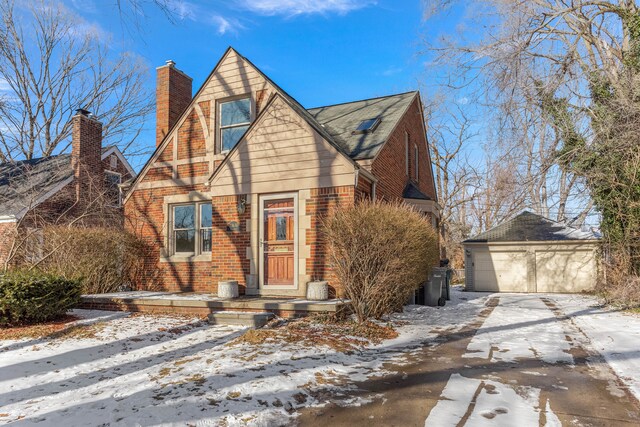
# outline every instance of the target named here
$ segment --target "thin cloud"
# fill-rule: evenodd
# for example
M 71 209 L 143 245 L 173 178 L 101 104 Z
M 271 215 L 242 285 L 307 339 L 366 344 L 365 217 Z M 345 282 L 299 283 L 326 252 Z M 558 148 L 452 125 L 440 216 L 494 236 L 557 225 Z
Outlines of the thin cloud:
M 220 15 L 212 15 L 211 18 L 211 23 L 215 26 L 217 26 L 217 30 L 218 34 L 223 35 L 227 33 L 236 33 L 240 30 L 245 28 L 238 20 L 231 18 L 226 18 Z
M 0 92 L 6 92 L 11 90 L 11 88 L 8 82 L 5 78 L 0 77 Z
M 166 3 L 167 7 L 178 19 L 183 20 L 187 19 L 189 20 L 196 21 L 198 16 L 197 10 L 199 6 L 193 3 L 179 0 L 171 0 Z
M 213 13 L 207 8 L 195 3 L 181 0 L 171 0 L 167 2 L 167 6 L 171 12 L 178 19 L 182 21 L 188 20 L 194 22 L 201 23 L 215 27 L 218 34 L 223 35 L 229 33 L 236 33 L 240 30 L 246 28 L 237 19 L 223 16 L 217 13 Z
M 381 72 L 381 75 L 387 77 L 395 75 L 401 73 L 403 70 L 403 68 L 397 67 L 391 67 Z
M 346 14 L 352 11 L 366 7 L 376 3 L 374 0 L 326 0 L 322 1 L 316 0 L 243 0 L 239 3 L 242 7 L 254 13 L 268 16 L 281 15 L 288 16 L 336 13 L 342 15 Z

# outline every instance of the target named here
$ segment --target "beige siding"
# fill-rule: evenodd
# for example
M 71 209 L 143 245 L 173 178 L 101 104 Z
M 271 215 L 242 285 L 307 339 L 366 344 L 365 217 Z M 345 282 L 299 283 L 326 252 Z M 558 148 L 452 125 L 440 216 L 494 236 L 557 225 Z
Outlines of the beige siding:
M 205 83 L 192 103 L 183 119 L 187 117 L 194 107 L 203 129 L 206 147 L 206 160 L 209 164 L 208 178 L 214 171 L 214 163 L 221 155 L 216 156 L 218 150 L 217 145 L 219 141 L 217 121 L 218 103 L 231 97 L 250 96 L 252 107 L 252 120 L 256 117 L 256 104 L 259 91 L 266 91 L 262 97 L 262 109 L 267 101 L 277 90 L 251 65 L 237 55 L 236 51 L 230 50 L 210 77 Z M 185 120 L 181 120 L 173 129 L 166 139 L 165 146 L 175 139 L 173 154 L 164 154 L 159 164 L 163 166 L 171 166 L 175 173 L 179 164 L 202 161 L 202 156 L 195 159 L 177 159 L 177 147 L 190 142 L 179 140 L 178 131 Z M 184 184 L 177 181 L 164 180 L 145 185 L 157 188 Z M 199 104 L 210 100 L 209 117 L 205 117 L 202 109 Z M 156 159 L 152 159 L 143 171 L 139 181 L 142 181 L 148 170 L 156 165 Z M 160 149 L 157 157 L 165 150 Z
M 281 98 L 276 98 L 260 120 L 216 173 L 211 183 L 212 192 L 216 195 L 221 195 L 292 191 L 301 189 L 351 185 L 355 183 L 354 165 L 338 152 L 288 106 Z

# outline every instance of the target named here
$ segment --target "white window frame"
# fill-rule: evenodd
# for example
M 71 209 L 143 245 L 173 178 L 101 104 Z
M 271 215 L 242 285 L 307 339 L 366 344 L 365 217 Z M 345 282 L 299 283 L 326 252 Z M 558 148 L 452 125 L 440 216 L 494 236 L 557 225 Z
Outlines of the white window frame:
M 419 180 L 419 154 L 418 147 L 415 143 L 414 145 L 414 157 L 415 167 L 415 179 L 417 183 Z
M 118 192 L 118 200 L 116 204 L 109 204 L 109 206 L 117 207 L 121 207 L 122 205 L 122 192 L 120 186 L 121 183 L 122 185 L 122 175 L 121 173 L 109 170 L 105 170 L 104 172 L 105 176 L 105 182 L 106 180 L 106 176 L 108 175 L 117 176 L 119 177 Z
M 409 134 L 406 130 L 404 133 L 405 139 L 405 172 L 406 176 L 409 176 L 409 148 Z
M 175 256 L 179 256 L 190 257 L 205 254 L 211 254 L 211 251 L 203 251 L 202 248 L 203 239 L 201 237 L 201 230 L 212 230 L 212 226 L 208 227 L 203 227 L 201 224 L 201 210 L 203 205 L 209 204 L 212 202 L 186 202 L 184 203 L 175 203 L 169 205 L 169 212 L 171 216 L 169 231 L 170 253 Z M 194 251 L 190 252 L 177 252 L 176 247 L 176 231 L 181 231 L 190 230 L 192 229 L 175 229 L 175 208 L 183 206 L 194 206 Z M 211 245 L 213 248 L 213 241 Z
M 253 100 L 250 94 L 245 94 L 247 95 L 243 95 L 218 101 L 217 111 L 218 117 L 217 123 L 218 131 L 218 152 L 222 154 L 227 154 L 230 150 L 224 150 L 223 147 L 223 137 L 222 139 L 223 130 L 227 129 L 231 129 L 237 127 L 247 126 L 251 124 L 253 120 L 254 108 Z M 245 100 L 249 100 L 250 111 L 249 112 L 249 122 L 237 123 L 232 125 L 222 126 L 222 104 L 243 100 Z

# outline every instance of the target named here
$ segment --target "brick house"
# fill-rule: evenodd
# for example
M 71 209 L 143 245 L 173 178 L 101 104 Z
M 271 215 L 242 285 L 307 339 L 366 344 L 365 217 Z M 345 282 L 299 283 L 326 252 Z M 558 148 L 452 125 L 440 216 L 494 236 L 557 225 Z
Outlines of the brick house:
M 131 186 L 125 198 L 125 214 L 128 227 L 148 242 L 147 269 L 159 282 L 148 281 L 148 288 L 170 291 L 217 292 L 217 281 L 238 280 L 242 293 L 254 295 L 305 296 L 307 281 L 328 280 L 331 286 L 339 289 L 326 260 L 326 248 L 319 232 L 320 218 L 335 206 L 351 204 L 362 198 L 402 200 L 414 205 L 437 223 L 437 200 L 419 92 L 412 92 L 310 109 L 306 109 L 233 48 L 228 48 L 200 89 L 192 96 L 191 79 L 171 61 L 157 69 L 157 115 L 156 150 Z
M 72 118 L 72 153 L 0 164 L 0 268 L 15 254 L 16 247 L 24 243 L 27 235 L 47 225 L 57 224 L 100 225 L 123 225 L 123 214 L 120 184 L 136 177 L 135 172 L 117 147 L 102 147 L 102 124 L 85 110 L 79 110 Z

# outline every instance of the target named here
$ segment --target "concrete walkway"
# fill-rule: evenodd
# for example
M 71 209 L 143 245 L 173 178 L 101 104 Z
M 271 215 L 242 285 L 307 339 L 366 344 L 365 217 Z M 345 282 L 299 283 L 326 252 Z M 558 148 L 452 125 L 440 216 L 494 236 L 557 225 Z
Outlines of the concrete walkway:
M 475 322 L 460 331 L 444 330 L 435 341 L 426 342 L 422 350 L 411 355 L 407 364 L 388 367 L 395 375 L 373 379 L 358 384 L 353 396 L 369 399 L 370 403 L 357 407 L 341 407 L 338 403 L 346 396 L 327 396 L 328 406 L 303 412 L 297 422 L 302 426 L 471 426 L 542 426 L 546 425 L 609 426 L 640 425 L 640 404 L 607 363 L 592 347 L 571 316 L 562 312 L 548 296 L 505 294 L 493 296 L 487 300 L 486 307 Z

